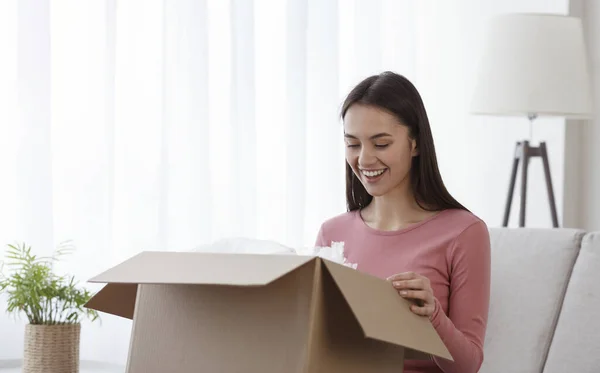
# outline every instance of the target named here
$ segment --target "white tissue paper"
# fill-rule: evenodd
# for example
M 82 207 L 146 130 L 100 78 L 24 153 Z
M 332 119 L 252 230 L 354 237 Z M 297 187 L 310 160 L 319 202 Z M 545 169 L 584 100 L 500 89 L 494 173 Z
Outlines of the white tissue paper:
M 348 262 L 344 253 L 344 242 L 332 242 L 330 247 L 319 247 L 291 248 L 274 241 L 254 239 L 241 237 L 227 238 L 221 239 L 210 244 L 199 246 L 192 251 L 201 252 L 225 253 L 260 254 L 277 254 L 294 255 L 317 256 L 330 261 L 355 269 L 357 269 L 357 264 Z
M 299 255 L 317 256 L 330 261 L 350 267 L 357 270 L 357 264 L 348 262 L 345 256 L 344 249 L 344 242 L 332 242 L 330 247 L 313 247 L 309 248 L 295 249 L 296 254 Z

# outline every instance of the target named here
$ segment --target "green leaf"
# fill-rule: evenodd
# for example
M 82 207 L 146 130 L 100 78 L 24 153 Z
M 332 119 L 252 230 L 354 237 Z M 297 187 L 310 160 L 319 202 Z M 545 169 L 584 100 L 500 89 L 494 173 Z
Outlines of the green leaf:
M 52 263 L 75 251 L 71 241 L 67 241 L 60 244 L 54 254 L 50 257 L 39 257 L 33 254 L 31 248 L 24 243 L 16 245 L 9 244 L 5 255 L 6 261 L 0 262 L 0 294 L 4 293 L 8 294 L 7 312 L 15 317 L 24 313 L 31 324 L 40 324 L 78 323 L 84 316 L 95 322 L 99 317 L 95 311 L 84 308 L 85 303 L 93 296 L 87 289 L 78 288 L 78 283 L 73 276 L 59 276 L 52 272 Z

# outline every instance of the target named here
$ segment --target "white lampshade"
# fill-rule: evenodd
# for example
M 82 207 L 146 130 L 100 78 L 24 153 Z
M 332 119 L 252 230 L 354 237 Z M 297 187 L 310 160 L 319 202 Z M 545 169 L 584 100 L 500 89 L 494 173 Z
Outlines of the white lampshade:
M 589 118 L 592 114 L 591 84 L 587 63 L 587 57 L 581 20 L 574 17 L 549 14 L 510 14 L 497 17 L 493 20 L 484 47 L 484 53 L 480 62 L 479 73 L 470 112 L 477 114 L 502 115 L 516 115 L 561 116 L 567 118 Z

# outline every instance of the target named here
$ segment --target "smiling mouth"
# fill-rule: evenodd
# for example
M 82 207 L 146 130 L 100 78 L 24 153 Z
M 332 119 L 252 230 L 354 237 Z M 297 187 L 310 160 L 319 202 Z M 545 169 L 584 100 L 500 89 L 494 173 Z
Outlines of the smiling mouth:
M 377 179 L 382 175 L 383 175 L 387 168 L 383 168 L 385 169 L 375 170 L 360 170 L 361 174 L 367 178 L 367 180 L 373 180 Z

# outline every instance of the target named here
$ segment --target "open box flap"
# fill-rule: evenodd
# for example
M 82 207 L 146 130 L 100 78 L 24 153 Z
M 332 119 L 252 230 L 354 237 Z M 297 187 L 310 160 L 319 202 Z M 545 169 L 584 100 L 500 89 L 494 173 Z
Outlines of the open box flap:
M 106 285 L 85 304 L 85 307 L 98 311 L 122 317 L 129 319 L 133 319 L 134 314 L 137 290 L 138 284 L 116 284 L 111 283 Z
M 189 284 L 251 286 L 265 285 L 314 259 L 315 257 L 291 255 L 235 254 L 225 254 L 190 252 L 156 252 L 148 251 L 139 254 L 90 279 L 89 282 L 102 283 L 162 284 Z
M 86 303 L 85 307 L 99 311 L 131 319 L 134 313 L 138 284 L 167 284 L 253 286 L 265 285 L 274 281 L 301 266 L 315 259 L 315 257 L 290 255 L 234 254 L 224 254 L 189 252 L 143 252 L 92 278 L 90 282 L 107 284 Z
M 408 301 L 400 297 L 397 292 L 389 282 L 330 261 L 323 260 L 325 266 L 349 305 L 361 327 L 366 337 L 401 346 L 414 351 L 408 351 L 408 355 L 421 358 L 428 354 L 452 360 L 451 355 L 429 320 L 411 312 L 408 306 Z

